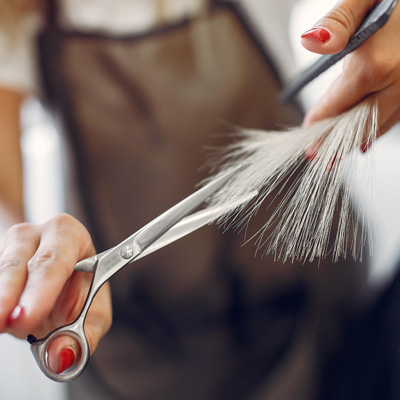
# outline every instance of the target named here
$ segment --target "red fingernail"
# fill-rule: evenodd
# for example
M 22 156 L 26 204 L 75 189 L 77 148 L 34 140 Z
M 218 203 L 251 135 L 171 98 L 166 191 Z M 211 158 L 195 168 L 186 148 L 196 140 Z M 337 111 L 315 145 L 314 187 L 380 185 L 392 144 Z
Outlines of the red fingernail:
M 59 369 L 57 373 L 60 374 L 66 370 L 71 367 L 74 362 L 75 358 L 75 355 L 73 350 L 69 348 L 66 348 L 60 351 L 60 365 Z
M 22 306 L 21 305 L 17 305 L 8 317 L 6 322 L 8 326 L 22 317 L 24 310 Z
M 306 160 L 309 161 L 313 161 L 315 159 L 317 152 L 315 148 L 307 148 L 304 155 Z
M 322 43 L 326 43 L 330 38 L 331 37 L 330 32 L 323 28 L 314 28 L 307 31 L 301 35 L 301 37 L 307 39 L 309 38 L 314 39 Z
M 369 149 L 371 145 L 371 143 L 368 142 L 364 143 L 361 147 L 361 151 L 364 153 L 366 153 Z
M 330 171 L 334 170 L 332 169 L 337 166 L 339 162 L 339 157 L 338 159 L 337 154 L 335 154 L 330 165 L 328 165 L 328 170 Z

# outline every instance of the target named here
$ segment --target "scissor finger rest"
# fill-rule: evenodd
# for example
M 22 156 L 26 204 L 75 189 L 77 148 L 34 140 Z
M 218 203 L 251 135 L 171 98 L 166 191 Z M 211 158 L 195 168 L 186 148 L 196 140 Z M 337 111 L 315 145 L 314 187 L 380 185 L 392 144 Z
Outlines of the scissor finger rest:
M 61 327 L 53 331 L 42 339 L 38 340 L 31 335 L 28 338 L 31 344 L 31 350 L 37 363 L 44 374 L 51 379 L 58 382 L 67 382 L 72 380 L 81 374 L 86 367 L 88 362 L 90 353 L 88 344 L 83 329 L 84 318 L 80 318 L 71 324 Z M 59 374 L 52 371 L 49 366 L 49 356 L 48 352 L 50 344 L 57 338 L 61 336 L 69 336 L 75 339 L 78 343 L 80 347 L 80 353 L 77 362 L 70 368 L 64 372 Z

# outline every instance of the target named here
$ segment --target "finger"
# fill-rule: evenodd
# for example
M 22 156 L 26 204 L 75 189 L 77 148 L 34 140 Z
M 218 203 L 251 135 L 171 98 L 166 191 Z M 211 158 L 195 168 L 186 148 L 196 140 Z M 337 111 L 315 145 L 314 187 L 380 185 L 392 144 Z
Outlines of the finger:
M 393 84 L 386 88 L 386 89 L 373 94 L 368 97 L 372 102 L 377 104 L 379 120 L 378 121 L 378 130 L 379 128 L 378 136 L 383 134 L 399 121 L 400 117 L 400 84 Z M 314 160 L 318 154 L 321 143 L 315 143 L 305 151 L 305 158 L 310 161 Z M 366 131 L 362 144 L 360 146 L 360 150 L 364 153 L 368 151 L 372 143 L 370 139 L 368 139 L 368 132 Z
M 304 33 L 301 38 L 301 43 L 307 50 L 321 54 L 333 54 L 339 52 L 345 48 L 350 38 L 357 30 L 368 13 L 379 1 L 375 0 L 341 0 L 322 18 L 309 30 Z
M 393 69 L 392 65 L 388 62 L 384 64 L 380 61 L 387 59 L 379 56 L 375 57 L 371 55 L 369 49 L 359 49 L 358 51 L 348 56 L 345 60 L 342 73 L 332 84 L 320 100 L 307 113 L 303 122 L 303 126 L 308 126 L 317 121 L 339 115 L 356 105 L 367 96 L 371 94 L 380 92 L 393 85 L 394 77 L 392 73 Z
M 2 332 L 16 320 L 22 316 L 23 310 L 21 307 L 17 307 L 20 296 L 23 291 L 27 277 L 27 272 L 26 267 L 27 263 L 36 251 L 40 241 L 40 236 L 38 231 L 33 225 L 25 224 L 18 224 L 11 228 L 6 235 L 4 245 L 4 249 L 0 257 L 0 332 Z
M 379 118 L 378 125 L 379 129 L 378 136 L 381 136 L 394 126 L 400 119 L 400 84 L 393 84 L 384 90 L 374 94 L 371 97 L 372 100 L 376 101 L 378 108 L 378 112 Z M 362 147 L 361 151 L 366 152 L 370 147 L 371 143 L 367 143 L 367 147 Z
M 399 122 L 400 118 L 400 111 L 398 111 L 389 117 L 380 129 L 380 133 L 381 135 L 387 132 L 388 131 L 395 125 Z
M 382 81 L 382 85 L 388 85 L 384 88 L 376 87 L 374 93 L 370 94 L 368 89 L 369 85 L 365 84 L 361 85 L 357 85 L 357 79 L 349 80 L 339 77 L 326 94 L 306 115 L 302 125 L 306 127 L 320 120 L 338 115 L 350 108 L 362 100 L 368 95 L 373 99 L 377 101 L 379 114 L 379 136 L 384 133 L 397 122 L 394 118 L 400 107 L 400 83 L 388 84 Z
M 84 328 L 89 347 L 90 355 L 94 352 L 100 340 L 107 332 L 110 329 L 112 317 L 111 296 L 109 286 L 107 283 L 99 291 L 94 300 L 86 318 Z M 67 336 L 63 336 L 54 340 L 50 345 L 48 351 L 48 360 L 50 369 L 54 372 L 60 374 L 72 366 L 79 362 L 81 351 L 79 344 L 75 339 Z
M 62 214 L 54 218 L 47 223 L 40 226 L 41 239 L 38 249 L 27 265 L 28 275 L 26 285 L 19 301 L 19 305 L 24 311 L 22 316 L 12 323 L 12 329 L 24 335 L 31 332 L 43 321 L 48 317 L 65 284 L 71 275 L 77 261 L 94 253 L 93 247 L 90 236 L 82 224 L 70 216 Z
M 400 82 L 389 86 L 384 90 L 375 94 L 374 96 L 377 100 L 379 113 L 379 136 L 385 133 L 393 126 L 399 121 L 400 99 Z
M 77 341 L 73 338 L 69 336 L 60 336 L 51 342 L 48 348 L 48 365 L 51 371 L 57 374 L 61 374 L 68 369 L 78 362 L 80 357 L 81 353 L 80 347 Z
M 64 325 L 73 322 L 79 314 L 83 306 L 87 296 L 93 274 L 81 272 L 75 272 L 67 284 L 61 295 L 59 297 L 52 313 L 52 319 L 56 326 Z M 111 295 L 109 285 L 105 284 L 98 292 L 94 299 L 86 317 L 84 326 L 91 354 L 95 349 L 100 339 L 109 329 L 111 325 L 112 317 Z
M 87 315 L 85 326 L 85 331 L 91 354 L 94 352 L 98 345 L 100 339 L 107 333 L 111 326 L 112 322 L 112 309 L 110 285 L 106 283 L 98 293 Z
M 318 121 L 339 115 L 353 106 L 363 99 L 369 92 L 365 86 L 360 86 L 356 81 L 356 79 L 348 80 L 342 75 L 335 80 L 326 93 L 306 114 L 302 126 L 307 127 Z

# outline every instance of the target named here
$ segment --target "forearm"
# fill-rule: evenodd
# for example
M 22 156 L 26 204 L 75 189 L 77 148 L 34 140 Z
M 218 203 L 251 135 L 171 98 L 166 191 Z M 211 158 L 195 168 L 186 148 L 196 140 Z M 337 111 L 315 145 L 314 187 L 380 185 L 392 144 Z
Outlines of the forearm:
M 0 248 L 2 248 L 6 231 L 13 225 L 17 223 L 23 222 L 24 216 L 22 210 L 17 209 L 2 199 L 0 199 Z
M 20 144 L 21 129 L 20 124 L 20 109 L 23 99 L 23 94 L 8 89 L 0 88 L 0 245 L 6 231 L 11 225 L 24 221 L 23 190 L 23 175 L 22 158 Z

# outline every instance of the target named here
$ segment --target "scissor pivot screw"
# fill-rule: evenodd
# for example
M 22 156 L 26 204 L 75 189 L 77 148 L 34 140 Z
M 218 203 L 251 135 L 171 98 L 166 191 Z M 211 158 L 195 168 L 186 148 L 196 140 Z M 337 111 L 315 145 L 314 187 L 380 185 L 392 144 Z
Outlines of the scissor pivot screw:
M 123 246 L 120 251 L 120 255 L 125 259 L 130 259 L 133 255 L 133 249 L 129 246 Z

